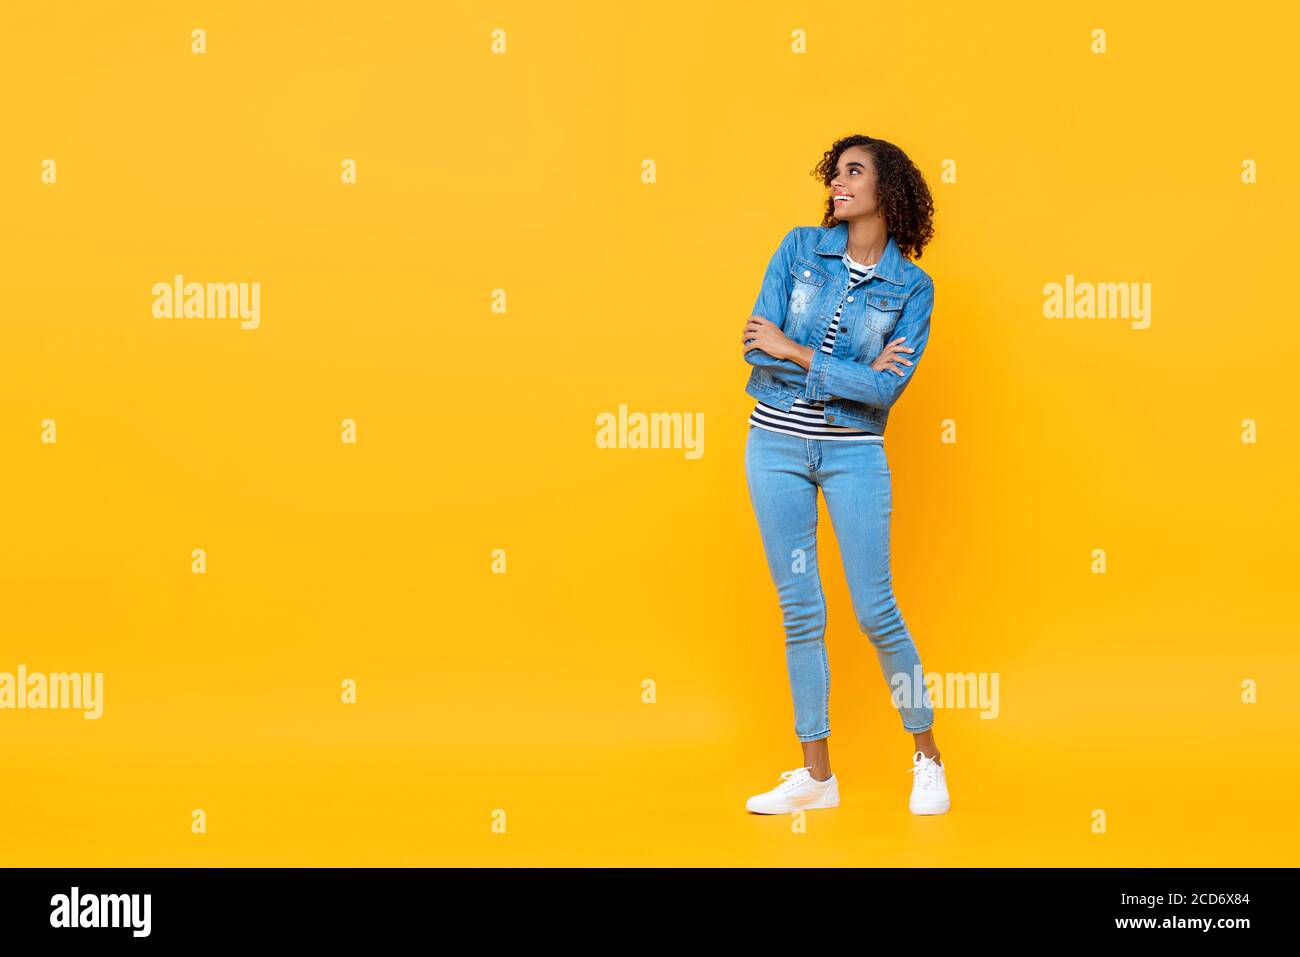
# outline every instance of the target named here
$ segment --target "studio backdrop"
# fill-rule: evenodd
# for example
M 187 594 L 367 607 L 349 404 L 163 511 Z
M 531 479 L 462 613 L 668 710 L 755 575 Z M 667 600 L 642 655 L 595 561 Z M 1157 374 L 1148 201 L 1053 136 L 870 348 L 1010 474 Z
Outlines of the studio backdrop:
M 1133 864 L 1274 865 L 1295 860 L 1298 829 L 1281 807 L 1296 783 L 1299 330 L 1291 297 L 1300 138 L 1284 111 L 1296 83 L 1294 7 L 1270 2 L 1226 18 L 1217 4 L 753 3 L 92 3 L 8 4 L 0 14 L 0 241 L 6 302 L 0 332 L 0 610 L 0 865 L 20 865 Z M 954 805 L 946 816 L 917 818 L 904 805 L 911 749 L 850 602 L 833 534 L 822 535 L 836 769 L 846 782 L 840 812 L 798 818 L 747 815 L 742 802 L 780 768 L 798 765 L 779 609 L 744 480 L 748 375 L 740 338 L 770 256 L 791 227 L 820 225 L 827 190 L 808 173 L 835 140 L 856 132 L 892 141 L 914 158 L 935 195 L 935 237 L 918 262 L 936 284 L 929 345 L 888 425 L 894 592 L 925 662 Z

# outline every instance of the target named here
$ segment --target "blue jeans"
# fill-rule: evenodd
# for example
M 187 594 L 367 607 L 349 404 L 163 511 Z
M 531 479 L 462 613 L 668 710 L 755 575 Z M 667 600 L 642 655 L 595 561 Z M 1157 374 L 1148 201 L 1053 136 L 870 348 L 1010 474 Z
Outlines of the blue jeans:
M 817 543 L 817 488 L 821 488 L 841 552 L 857 623 L 872 643 L 906 732 L 925 732 L 933 725 L 933 709 L 917 650 L 893 596 L 890 557 L 891 478 L 883 442 L 812 439 L 774 432 L 750 425 L 746 444 L 745 463 L 750 494 L 783 618 L 787 663 L 794 707 L 795 731 L 799 741 L 816 741 L 829 735 L 829 667 L 825 644 L 826 606 L 818 566 Z

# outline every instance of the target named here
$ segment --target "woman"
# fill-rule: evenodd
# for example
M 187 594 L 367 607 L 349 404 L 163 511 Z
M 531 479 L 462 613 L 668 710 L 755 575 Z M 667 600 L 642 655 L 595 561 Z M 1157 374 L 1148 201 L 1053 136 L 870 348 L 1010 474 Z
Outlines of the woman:
M 783 617 L 787 663 L 794 704 L 795 732 L 803 750 L 803 767 L 782 772 L 777 787 L 747 799 L 748 810 L 766 814 L 839 806 L 839 787 L 829 761 L 829 668 L 825 645 L 826 609 L 817 561 L 817 490 L 821 488 L 841 551 L 856 618 L 873 645 L 905 730 L 915 736 L 909 809 L 916 814 L 943 814 L 950 806 L 945 772 L 934 739 L 932 706 L 917 651 L 893 596 L 889 554 L 891 477 L 882 440 L 890 408 L 905 390 L 925 349 L 933 304 L 933 280 L 913 262 L 932 237 L 933 202 L 923 175 L 901 149 L 885 141 L 857 134 L 837 141 L 812 171 L 830 191 L 822 225 L 790 229 L 770 261 L 742 340 L 746 360 L 754 366 L 745 391 L 758 401 L 750 417 L 745 459 L 750 494 Z

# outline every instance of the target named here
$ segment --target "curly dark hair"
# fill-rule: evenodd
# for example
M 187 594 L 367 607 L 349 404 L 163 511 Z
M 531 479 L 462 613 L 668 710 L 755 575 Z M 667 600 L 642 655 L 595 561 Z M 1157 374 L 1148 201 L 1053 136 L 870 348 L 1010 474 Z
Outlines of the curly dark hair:
M 812 175 L 829 188 L 836 173 L 840 156 L 848 147 L 861 146 L 871 154 L 877 177 L 877 200 L 889 233 L 894 237 L 901 253 L 910 259 L 920 259 L 923 249 L 933 236 L 933 200 L 924 176 L 904 151 L 890 142 L 860 134 L 855 134 L 837 140 L 812 171 Z M 822 227 L 832 227 L 838 224 L 832 198 L 828 196 Z

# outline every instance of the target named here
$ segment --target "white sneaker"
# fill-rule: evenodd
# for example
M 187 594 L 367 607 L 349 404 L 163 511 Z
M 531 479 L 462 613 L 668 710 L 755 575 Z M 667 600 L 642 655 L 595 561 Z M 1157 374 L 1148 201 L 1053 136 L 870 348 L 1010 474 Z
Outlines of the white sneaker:
M 946 813 L 950 807 L 950 799 L 945 776 L 945 768 L 919 750 L 913 754 L 913 766 L 910 770 L 914 777 L 909 803 L 909 809 L 913 814 L 924 815 Z
M 792 813 L 799 810 L 819 808 L 831 808 L 839 806 L 838 778 L 833 774 L 823 782 L 811 778 L 809 766 L 783 771 L 780 776 L 781 783 L 769 791 L 749 797 L 746 802 L 747 811 L 763 814 Z

